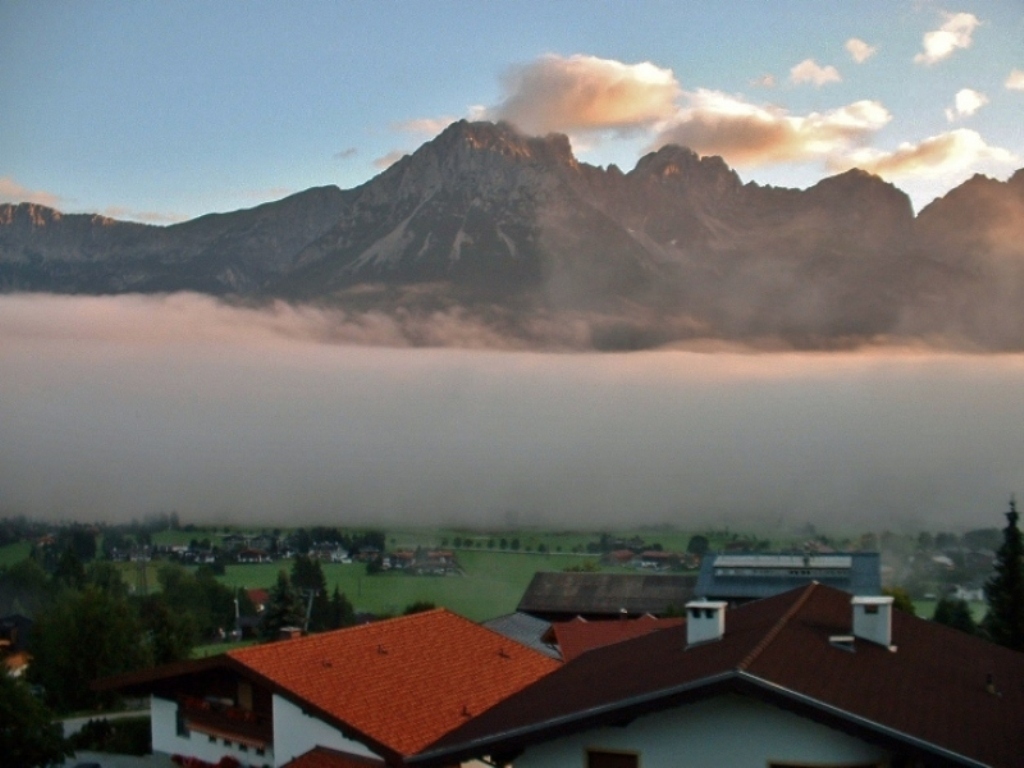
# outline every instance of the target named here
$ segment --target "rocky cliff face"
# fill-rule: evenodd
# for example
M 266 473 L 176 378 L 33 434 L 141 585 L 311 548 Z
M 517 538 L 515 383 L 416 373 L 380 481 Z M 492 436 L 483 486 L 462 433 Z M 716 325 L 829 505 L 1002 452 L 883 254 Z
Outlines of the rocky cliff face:
M 645 156 L 629 173 L 578 163 L 565 136 L 525 137 L 506 125 L 462 121 L 359 188 L 345 191 L 332 187 L 311 190 L 249 210 L 208 216 L 170 227 L 152 227 L 89 216 L 70 216 L 37 206 L 0 206 L 0 286 L 5 290 L 100 292 L 197 290 L 217 294 L 339 302 L 359 309 L 413 303 L 499 307 L 509 315 L 526 311 L 599 313 L 608 318 L 661 318 L 669 339 L 693 333 L 731 338 L 782 337 L 800 345 L 821 346 L 890 333 L 955 332 L 977 337 L 991 321 L 991 311 L 977 312 L 986 293 L 1001 284 L 999 307 L 1021 296 L 1020 266 L 1024 259 L 1024 171 L 1005 183 L 977 177 L 925 209 L 915 221 L 907 195 L 878 178 L 855 169 L 801 191 L 744 184 L 720 158 L 704 158 L 674 145 Z M 1000 332 L 1000 338 L 1024 337 L 1017 319 Z M 962 325 L 953 329 L 942 308 L 954 306 Z M 966 279 L 977 287 L 958 294 L 958 282 Z

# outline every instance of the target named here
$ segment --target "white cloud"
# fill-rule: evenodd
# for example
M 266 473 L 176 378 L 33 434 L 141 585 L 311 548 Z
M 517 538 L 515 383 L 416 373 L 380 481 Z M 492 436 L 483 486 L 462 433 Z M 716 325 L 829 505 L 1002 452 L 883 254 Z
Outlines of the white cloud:
M 837 69 L 830 65 L 822 67 L 812 59 L 806 59 L 790 69 L 790 78 L 793 83 L 812 83 L 818 87 L 831 82 L 840 82 L 842 79 Z
M 1005 87 L 1010 90 L 1024 91 L 1024 70 L 1014 69 L 1007 78 L 1005 82 Z
M 373 160 L 373 166 L 379 170 L 384 170 L 397 162 L 408 154 L 408 152 L 401 150 L 395 150 Z
M 891 115 L 881 103 L 867 100 L 859 101 L 828 112 L 796 116 L 777 106 L 751 104 L 734 96 L 715 91 L 701 90 L 687 96 L 689 104 L 658 134 L 654 147 L 672 143 L 684 145 L 703 155 L 721 155 L 730 165 L 746 167 L 827 157 L 859 145 L 890 121 Z
M 555 131 L 569 133 L 612 130 L 622 132 L 649 127 L 672 116 L 676 110 L 675 102 L 680 93 L 680 87 L 672 71 L 647 62 L 633 64 L 583 55 L 567 57 L 549 54 L 527 64 L 514 67 L 503 77 L 505 97 L 500 104 L 487 110 L 483 116 L 489 119 L 508 121 L 527 133 L 540 135 Z
M 425 134 L 432 137 L 440 133 L 459 118 L 446 116 L 435 118 L 422 118 L 410 120 L 398 123 L 393 126 L 395 130 L 408 133 Z
M 986 95 L 972 89 L 966 88 L 960 90 L 955 97 L 954 106 L 945 110 L 946 117 L 951 122 L 964 117 L 968 117 L 974 114 L 989 101 Z
M 354 147 L 349 147 L 345 149 L 338 152 L 333 155 L 333 158 L 337 160 L 345 160 L 349 159 L 353 157 L 357 154 L 358 150 Z
M 55 208 L 59 206 L 64 200 L 61 196 L 41 190 L 31 190 L 19 184 L 12 177 L 0 177 L 0 203 L 18 203 L 27 202 Z
M 877 48 L 858 38 L 851 38 L 845 42 L 845 48 L 855 62 L 859 64 L 863 63 L 877 52 Z
M 769 88 L 775 87 L 776 81 L 775 76 L 769 73 L 761 76 L 752 81 L 750 84 L 756 87 Z
M 972 43 L 972 34 L 976 27 L 981 23 L 977 17 L 969 13 L 944 13 L 945 21 L 939 29 L 927 32 L 923 37 L 922 45 L 924 50 L 915 56 L 914 61 L 928 65 L 934 64 L 948 57 L 956 50 L 969 48 Z
M 931 177 L 967 169 L 981 161 L 992 161 L 1000 163 L 1014 163 L 1019 160 L 1013 153 L 1005 149 L 988 145 L 977 132 L 967 129 L 958 129 L 927 138 L 917 144 L 903 143 L 895 151 L 887 152 L 871 148 L 858 149 L 830 159 L 829 166 L 834 171 L 857 167 L 887 178 L 908 176 Z

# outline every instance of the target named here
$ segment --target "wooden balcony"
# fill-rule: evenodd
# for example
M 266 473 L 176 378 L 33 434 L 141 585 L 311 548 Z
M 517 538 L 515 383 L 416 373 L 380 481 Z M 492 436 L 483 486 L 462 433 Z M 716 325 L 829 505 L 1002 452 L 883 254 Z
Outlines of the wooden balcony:
M 265 749 L 273 745 L 273 725 L 271 715 L 256 712 L 203 699 L 191 697 L 182 697 L 178 702 L 180 716 L 189 730 L 244 744 L 252 747 Z

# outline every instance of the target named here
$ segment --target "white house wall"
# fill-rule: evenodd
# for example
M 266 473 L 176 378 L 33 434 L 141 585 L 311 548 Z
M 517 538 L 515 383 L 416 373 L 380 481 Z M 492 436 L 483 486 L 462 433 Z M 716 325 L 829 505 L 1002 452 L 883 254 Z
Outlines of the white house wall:
M 187 736 L 178 735 L 177 714 L 178 706 L 176 702 L 152 696 L 150 702 L 152 747 L 153 751 L 171 755 L 180 755 L 193 757 L 214 764 L 218 763 L 222 757 L 229 755 L 237 759 L 243 766 L 250 765 L 256 766 L 275 765 L 275 750 L 267 749 L 264 755 L 259 755 L 251 748 L 244 752 L 237 743 L 225 745 L 222 739 L 211 737 L 204 733 L 193 731 Z
M 722 696 L 639 718 L 626 727 L 603 728 L 563 738 L 527 749 L 515 762 L 515 768 L 585 768 L 587 749 L 638 752 L 640 768 L 695 768 L 715 765 L 736 768 L 764 768 L 771 761 L 817 766 L 838 766 L 886 764 L 888 755 L 875 747 L 845 734 L 760 702 L 736 695 Z
M 304 714 L 301 709 L 286 699 L 275 694 L 273 698 L 274 752 L 276 759 L 275 765 L 280 766 L 318 746 L 322 746 L 357 755 L 380 759 L 379 755 L 371 751 L 362 743 L 346 738 L 334 727 L 311 715 Z

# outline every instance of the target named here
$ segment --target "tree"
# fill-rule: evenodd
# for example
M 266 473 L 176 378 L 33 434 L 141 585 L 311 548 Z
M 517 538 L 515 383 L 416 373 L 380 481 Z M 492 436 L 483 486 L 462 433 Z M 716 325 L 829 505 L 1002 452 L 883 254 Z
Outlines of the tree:
M 57 563 L 53 576 L 54 582 L 60 585 L 79 590 L 84 586 L 86 579 L 84 568 L 80 559 L 73 548 L 69 546 L 62 553 Z
M 974 620 L 969 606 L 965 600 L 951 597 L 947 597 L 939 600 L 936 605 L 933 617 L 933 621 L 962 631 L 972 635 L 977 634 L 977 626 Z
M 144 640 L 148 647 L 148 653 L 154 664 L 163 664 L 189 659 L 196 639 L 195 621 L 191 613 L 172 611 L 160 594 L 143 597 L 139 603 L 139 612 L 144 632 Z
M 694 555 L 701 556 L 707 553 L 710 546 L 709 539 L 705 536 L 697 534 L 691 537 L 687 546 L 687 552 Z
M 305 619 L 304 607 L 286 572 L 282 570 L 278 572 L 277 582 L 270 592 L 269 599 L 260 623 L 259 634 L 262 641 L 270 641 L 278 639 L 281 629 L 288 627 L 301 627 Z
M 312 601 L 310 609 L 307 630 L 311 632 L 319 632 L 330 628 L 330 610 L 325 577 L 319 560 L 299 553 L 294 559 L 291 572 L 291 582 L 293 587 L 304 600 L 309 600 L 309 593 L 312 592 Z
M 1008 523 L 1003 532 L 1003 542 L 996 554 L 995 572 L 985 585 L 986 600 L 989 608 L 981 626 L 992 641 L 1018 651 L 1024 651 L 1024 540 L 1018 525 L 1019 516 L 1016 510 L 1015 499 L 1011 497 L 1009 510 L 1006 514 Z
M 344 627 L 353 626 L 356 622 L 354 608 L 344 593 L 340 592 L 338 585 L 336 584 L 330 600 L 329 611 L 330 622 L 329 629 L 336 629 Z
M 916 615 L 916 609 L 912 599 L 907 591 L 901 587 L 895 586 L 883 588 L 883 594 L 894 598 L 893 607 L 911 615 Z
M 62 724 L 53 721 L 53 715 L 25 684 L 0 670 L 0 751 L 5 766 L 9 768 L 31 768 L 59 763 L 72 754 L 72 749 L 63 737 Z
M 45 611 L 37 615 L 30 643 L 33 660 L 28 670 L 29 680 L 44 686 L 50 705 L 61 712 L 112 704 L 117 696 L 111 693 L 97 694 L 91 690 L 90 683 L 97 679 L 136 670 L 151 664 L 140 621 L 127 600 L 88 585 L 82 592 L 66 591 Z

